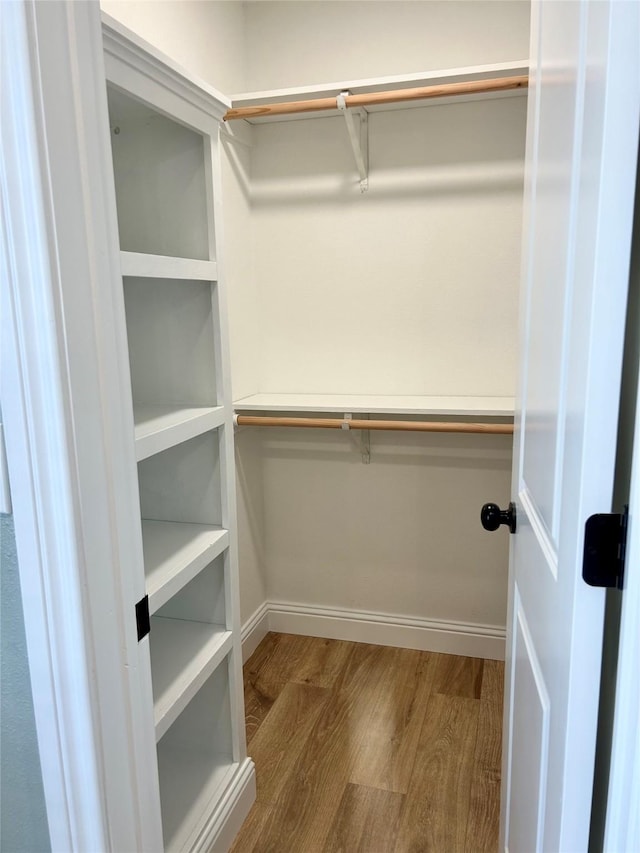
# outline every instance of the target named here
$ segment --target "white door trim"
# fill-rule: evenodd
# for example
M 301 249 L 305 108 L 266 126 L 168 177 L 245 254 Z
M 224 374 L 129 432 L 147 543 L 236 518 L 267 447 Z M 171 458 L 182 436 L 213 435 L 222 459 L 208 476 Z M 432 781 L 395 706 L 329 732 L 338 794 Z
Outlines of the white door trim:
M 162 846 L 152 767 L 156 757 L 152 722 L 146 721 L 137 662 L 149 649 L 137 646 L 134 619 L 123 604 L 134 599 L 127 562 L 141 557 L 135 530 L 122 519 L 135 519 L 124 469 L 135 468 L 133 437 L 120 436 L 122 406 L 130 405 L 126 365 L 120 363 L 122 348 L 109 335 L 119 280 L 117 235 L 110 233 L 109 206 L 113 204 L 99 10 L 98 3 L 38 3 L 2 3 L 0 45 L 3 83 L 0 170 L 3 215 L 2 246 L 2 404 L 34 706 L 52 850 L 158 850 Z

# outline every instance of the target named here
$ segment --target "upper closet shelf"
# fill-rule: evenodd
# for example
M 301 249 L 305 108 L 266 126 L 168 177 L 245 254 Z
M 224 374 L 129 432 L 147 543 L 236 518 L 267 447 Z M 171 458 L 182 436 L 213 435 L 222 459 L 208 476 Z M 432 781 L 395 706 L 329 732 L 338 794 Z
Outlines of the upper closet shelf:
M 424 396 L 338 395 L 268 394 L 262 393 L 243 398 L 234 402 L 235 412 L 307 412 L 388 414 L 475 417 L 490 417 L 513 418 L 515 401 L 513 397 Z
M 340 113 L 338 97 L 347 92 L 346 108 L 363 108 L 368 112 L 425 106 L 436 102 L 445 103 L 454 100 L 509 96 L 526 92 L 529 69 L 528 61 L 520 60 L 511 62 L 426 72 L 417 74 L 332 83 L 302 88 L 293 88 L 241 94 L 232 98 L 232 107 L 224 116 L 225 120 L 242 119 L 256 123 L 336 115 Z
M 217 281 L 217 264 L 213 261 L 122 251 L 121 256 L 121 272 L 124 277 L 155 278 L 159 279 L 188 280 Z

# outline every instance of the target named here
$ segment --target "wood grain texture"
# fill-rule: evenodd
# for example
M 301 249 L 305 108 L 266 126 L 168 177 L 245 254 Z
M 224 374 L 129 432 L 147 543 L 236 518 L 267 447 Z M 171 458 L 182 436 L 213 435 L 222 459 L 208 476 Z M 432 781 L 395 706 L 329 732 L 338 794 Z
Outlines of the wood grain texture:
M 501 765 L 501 707 L 492 702 L 480 701 L 479 706 L 479 713 L 476 744 L 473 765 L 465 850 L 469 853 L 494 853 L 498 850 L 499 836 Z
M 424 652 L 386 647 L 373 647 L 359 691 L 360 699 L 352 715 L 351 732 L 358 732 L 358 744 L 354 751 L 350 782 L 403 793 L 408 791 L 417 746 L 433 682 L 434 656 Z
M 295 681 L 321 687 L 333 687 L 337 681 L 353 651 L 354 643 L 343 641 L 309 637 L 304 647 L 304 651 L 293 677 Z
M 283 849 L 294 851 L 321 851 L 340 804 L 353 762 L 353 757 L 362 737 L 362 732 L 358 727 L 359 700 L 362 686 L 366 681 L 367 667 L 366 662 L 371 658 L 373 647 L 354 643 L 333 688 L 329 690 L 329 698 L 306 736 L 304 746 L 291 768 L 287 785 L 282 788 L 275 804 L 274 820 L 263 835 L 258 850 Z M 269 717 L 263 725 L 269 724 Z
M 312 428 L 419 432 L 493 434 L 513 434 L 514 426 L 510 423 L 453 422 L 441 421 L 436 422 L 364 419 L 350 419 L 350 420 L 331 418 L 252 416 L 239 414 L 236 419 L 238 426 L 272 427 L 283 428 Z
M 430 697 L 416 756 L 410 792 L 407 797 L 395 849 L 399 853 L 462 851 L 465 847 L 474 755 L 478 722 L 478 700 L 435 694 Z
M 504 693 L 504 671 L 505 665 L 503 661 L 485 660 L 483 667 L 481 694 L 481 699 L 502 706 Z
M 401 794 L 353 784 L 347 784 L 338 808 L 334 822 L 330 830 L 323 849 L 323 853 L 370 853 L 377 850 L 391 850 L 394 846 L 405 796 Z
M 257 776 L 257 799 L 262 802 L 274 804 L 297 764 L 301 752 L 308 749 L 308 741 L 315 729 L 318 720 L 326 711 L 326 705 L 333 697 L 327 689 L 290 682 L 284 686 L 277 701 L 253 739 L 251 745 L 251 754 L 260 770 Z
M 456 696 L 476 699 L 480 699 L 483 674 L 484 660 L 476 658 L 470 658 L 454 655 L 438 654 L 434 682 L 433 692 L 450 696 Z
M 264 836 L 266 830 L 274 820 L 273 807 L 262 802 L 256 801 L 250 811 L 233 843 L 230 853 L 244 853 L 244 851 L 264 850 L 266 848 L 260 846 L 262 837 Z M 218 851 L 213 850 L 209 853 L 218 853 Z
M 270 633 L 245 665 L 245 686 L 249 684 L 254 705 L 246 707 L 253 731 L 249 752 L 256 762 L 258 798 L 233 846 L 233 853 L 331 853 L 342 850 L 369 853 L 407 853 L 432 850 L 440 853 L 496 851 L 498 838 L 503 665 L 493 662 L 396 648 Z
M 287 683 L 293 680 L 317 686 L 329 686 L 335 678 L 338 670 L 337 663 L 348 653 L 348 649 L 340 649 L 325 645 L 327 641 L 314 638 L 269 632 L 244 666 L 245 716 L 247 743 L 250 743 L 257 730 Z

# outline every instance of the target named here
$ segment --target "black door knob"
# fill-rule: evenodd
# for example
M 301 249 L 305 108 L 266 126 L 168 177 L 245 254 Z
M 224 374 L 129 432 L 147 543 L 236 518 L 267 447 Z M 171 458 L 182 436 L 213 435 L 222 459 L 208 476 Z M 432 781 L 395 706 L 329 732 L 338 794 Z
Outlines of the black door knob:
M 510 502 L 508 510 L 501 510 L 497 504 L 493 503 L 488 503 L 483 506 L 481 512 L 481 522 L 484 529 L 491 531 L 495 531 L 503 524 L 507 525 L 512 534 L 516 532 L 516 508 L 515 503 Z

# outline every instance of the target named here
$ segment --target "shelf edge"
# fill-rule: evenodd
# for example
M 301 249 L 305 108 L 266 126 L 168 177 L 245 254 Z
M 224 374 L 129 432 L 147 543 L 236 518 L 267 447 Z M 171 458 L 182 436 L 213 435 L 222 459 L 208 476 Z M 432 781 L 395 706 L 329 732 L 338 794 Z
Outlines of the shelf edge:
M 121 271 L 123 277 L 132 277 L 208 281 L 217 282 L 217 265 L 215 261 L 123 251 L 121 251 L 120 256 Z
M 221 527 L 215 533 L 215 538 L 192 559 L 187 564 L 176 567 L 168 578 L 158 586 L 148 586 L 146 590 L 149 598 L 149 608 L 151 616 L 172 597 L 192 580 L 210 563 L 223 553 L 229 546 L 229 531 Z M 147 521 L 157 521 L 152 519 L 142 519 L 143 524 Z
M 136 458 L 138 462 L 178 445 L 207 432 L 220 428 L 224 423 L 226 415 L 226 406 L 203 407 L 200 414 L 192 415 L 170 425 L 161 427 L 143 435 L 136 435 L 135 443 L 136 451 Z M 139 426 L 135 428 L 137 434 L 143 428 Z M 194 411 L 192 407 L 189 411 Z

